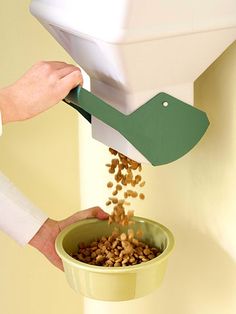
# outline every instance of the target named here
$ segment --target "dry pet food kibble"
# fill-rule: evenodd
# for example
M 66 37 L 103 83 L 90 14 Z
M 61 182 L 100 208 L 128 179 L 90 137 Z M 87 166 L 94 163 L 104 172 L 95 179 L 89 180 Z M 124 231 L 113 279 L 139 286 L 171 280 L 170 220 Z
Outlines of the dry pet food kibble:
M 143 200 L 144 200 L 145 196 L 143 193 L 140 193 L 139 196 L 140 199 Z
M 78 252 L 72 254 L 72 257 L 82 262 L 92 265 L 110 267 L 119 267 L 130 266 L 146 262 L 156 257 L 163 252 L 159 249 L 152 247 L 141 241 L 143 234 L 141 229 L 137 230 L 136 235 L 133 229 L 128 229 L 127 233 L 124 232 L 120 233 L 116 227 L 111 235 L 94 241 L 88 245 L 80 244 Z M 107 206 L 113 205 L 113 210 L 108 220 L 108 224 L 116 223 L 120 225 L 133 225 L 135 222 L 131 219 L 134 215 L 134 211 L 132 210 L 125 211 L 125 207 L 130 205 L 133 198 L 145 199 L 145 195 L 134 190 L 137 188 L 142 188 L 145 184 L 139 172 L 143 171 L 142 170 L 141 164 L 110 148 L 109 151 L 114 156 L 109 164 L 106 165 L 110 174 L 113 174 L 115 183 L 110 181 L 106 184 L 109 189 L 113 188 L 112 194 L 109 198 L 106 203 Z
M 115 190 L 112 191 L 112 195 L 106 203 L 107 207 L 112 204 L 115 205 L 111 214 L 109 218 L 109 223 L 117 223 L 121 225 L 132 225 L 134 221 L 130 220 L 133 216 L 133 211 L 126 214 L 125 209 L 126 206 L 130 206 L 132 204 L 130 202 L 126 202 L 122 199 L 133 198 L 137 198 L 139 195 L 139 199 L 144 200 L 145 197 L 143 193 L 139 193 L 134 189 L 137 187 L 141 188 L 145 185 L 145 181 L 142 181 L 142 178 L 140 174 L 137 174 L 137 170 L 139 173 L 142 169 L 141 164 L 133 160 L 118 152 L 111 148 L 109 148 L 110 153 L 117 158 L 112 158 L 111 162 L 106 165 L 110 174 L 113 174 L 116 185 Z M 106 187 L 110 188 L 114 186 L 113 182 L 109 181 Z M 119 195 L 122 190 L 122 197 Z M 128 186 L 132 186 L 131 190 Z M 116 198 L 113 197 L 116 196 Z
M 87 246 L 80 244 L 79 249 L 77 253 L 72 254 L 72 257 L 82 262 L 92 265 L 110 267 L 119 267 L 130 266 L 146 262 L 156 257 L 162 253 L 159 249 L 149 246 L 143 242 L 134 237 L 134 233 L 133 229 L 129 229 L 127 233 L 123 233 L 119 234 L 117 230 L 113 231 L 112 235 L 107 237 L 103 237 L 99 240 L 92 242 Z

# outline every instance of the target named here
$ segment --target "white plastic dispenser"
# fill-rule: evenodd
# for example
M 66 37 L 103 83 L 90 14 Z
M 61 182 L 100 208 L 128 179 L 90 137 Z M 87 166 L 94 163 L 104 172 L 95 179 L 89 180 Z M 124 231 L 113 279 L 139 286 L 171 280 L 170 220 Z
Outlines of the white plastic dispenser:
M 119 0 L 114 1 L 108 0 L 32 0 L 30 8 L 31 12 L 40 22 L 66 50 L 73 58 L 89 75 L 91 80 L 91 92 L 95 95 L 121 112 L 127 115 L 133 112 L 153 97 L 161 93 L 165 93 L 184 103 L 193 105 L 193 83 L 197 78 L 236 38 L 236 0 L 213 0 L 203 1 L 193 0 L 189 1 L 181 0 L 172 1 L 168 0 Z M 142 162 L 150 162 L 150 158 L 141 153 L 141 149 L 136 149 L 120 132 L 93 116 L 92 121 L 92 134 L 94 138 L 136 160 Z M 165 162 L 156 162 L 156 164 L 166 163 L 178 158 L 189 150 L 190 145 L 187 150 Z M 144 118 L 141 128 L 147 123 Z M 165 134 L 172 124 L 162 132 Z M 199 139 L 195 139 L 195 144 Z

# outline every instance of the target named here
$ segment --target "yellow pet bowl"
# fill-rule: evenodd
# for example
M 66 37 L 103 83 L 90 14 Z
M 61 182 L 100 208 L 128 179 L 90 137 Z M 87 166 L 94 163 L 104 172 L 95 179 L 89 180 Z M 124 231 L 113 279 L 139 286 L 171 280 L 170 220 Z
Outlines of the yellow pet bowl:
M 56 250 L 63 262 L 66 277 L 71 287 L 76 291 L 87 297 L 99 300 L 114 301 L 123 301 L 142 297 L 153 291 L 160 286 L 166 269 L 168 258 L 174 247 L 174 238 L 171 232 L 164 226 L 156 222 L 140 217 L 134 217 L 135 224 L 133 227 L 135 231 L 142 229 L 143 233 L 142 240 L 151 246 L 160 248 L 163 252 L 157 257 L 147 262 L 132 266 L 116 267 L 93 266 L 76 260 L 69 255 L 78 251 L 78 244 L 82 242 L 87 244 L 104 236 L 110 236 L 114 228 L 114 224 L 108 225 L 108 221 L 93 219 L 86 219 L 69 226 L 62 231 L 58 236 L 56 240 Z M 121 232 L 125 232 L 129 227 L 119 227 Z

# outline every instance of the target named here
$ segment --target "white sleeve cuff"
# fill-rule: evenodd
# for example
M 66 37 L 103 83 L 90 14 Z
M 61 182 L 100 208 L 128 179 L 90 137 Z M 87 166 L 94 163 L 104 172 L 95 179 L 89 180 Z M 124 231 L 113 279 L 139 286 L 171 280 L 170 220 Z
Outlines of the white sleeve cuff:
M 5 176 L 0 173 L 0 229 L 7 234 L 21 245 L 26 245 L 30 241 L 40 228 L 47 219 L 49 217 L 46 215 L 29 201 Z

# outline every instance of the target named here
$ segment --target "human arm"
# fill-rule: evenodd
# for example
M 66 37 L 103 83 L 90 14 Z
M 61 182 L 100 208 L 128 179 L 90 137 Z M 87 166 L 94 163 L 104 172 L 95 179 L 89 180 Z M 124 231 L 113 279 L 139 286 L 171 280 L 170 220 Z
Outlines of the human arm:
M 108 218 L 108 214 L 104 212 L 100 207 L 94 207 L 89 209 L 80 211 L 65 219 L 60 221 L 53 220 L 51 219 L 47 219 L 40 229 L 35 235 L 29 242 L 30 245 L 37 249 L 43 254 L 44 254 L 49 261 L 55 266 L 62 270 L 63 268 L 62 262 L 60 258 L 57 254 L 55 248 L 55 242 L 56 238 L 60 231 L 69 225 L 80 220 L 95 217 L 103 220 Z
M 16 188 L 12 182 L 5 176 L 0 172 L 0 230 L 9 235 L 13 239 L 21 245 L 25 245 L 29 242 L 46 220 L 47 220 L 48 216 L 38 208 L 23 195 L 20 190 Z
M 100 208 L 96 207 L 77 212 L 71 216 L 61 221 L 57 221 L 50 218 L 42 211 L 33 204 L 14 186 L 10 180 L 0 173 L 0 230 L 7 234 L 18 243 L 21 245 L 27 245 L 28 243 L 33 247 L 37 249 L 43 254 L 57 267 L 62 270 L 63 268 L 61 260 L 56 253 L 54 246 L 55 244 L 55 240 L 60 231 L 64 229 L 67 226 L 79 220 L 93 217 L 97 217 L 99 219 L 107 219 L 109 215 Z
M 48 109 L 57 103 L 67 95 L 72 88 L 83 84 L 83 80 L 81 72 L 79 68 L 73 65 L 62 62 L 54 61 L 43 61 L 35 64 L 18 80 L 13 84 L 7 87 L 0 89 L 0 110 L 3 124 L 11 122 L 25 120 L 31 118 Z
M 71 89 L 84 82 L 79 68 L 62 62 L 52 61 L 50 62 L 40 62 L 34 65 L 23 77 L 13 84 L 0 90 L 0 113 L 2 117 L 3 124 L 8 122 L 19 121 L 31 118 L 53 106 L 67 95 Z M 50 219 L 39 209 L 35 206 L 18 190 L 14 186 L 7 178 L 0 173 L 0 228 L 11 237 L 16 240 L 19 244 L 24 245 L 31 241 L 31 245 L 36 247 L 46 255 L 51 253 L 45 251 L 46 246 L 42 245 L 42 241 L 46 237 L 52 239 L 52 234 L 60 224 L 54 220 Z M 1 134 L 1 120 L 0 122 L 0 136 Z M 38 237 L 42 235 L 42 239 Z

